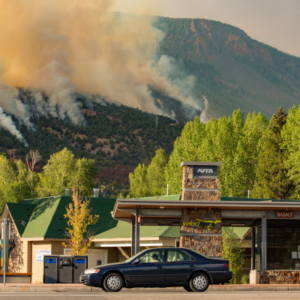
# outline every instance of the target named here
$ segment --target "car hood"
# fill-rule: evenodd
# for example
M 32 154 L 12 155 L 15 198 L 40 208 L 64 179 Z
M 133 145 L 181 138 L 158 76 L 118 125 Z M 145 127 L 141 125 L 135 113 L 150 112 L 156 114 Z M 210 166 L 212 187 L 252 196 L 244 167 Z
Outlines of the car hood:
M 95 268 L 90 268 L 93 269 L 100 269 L 109 267 L 113 267 L 123 265 L 126 263 L 124 262 L 120 262 L 118 263 L 111 263 L 102 265 L 98 266 L 100 265 L 93 267 Z

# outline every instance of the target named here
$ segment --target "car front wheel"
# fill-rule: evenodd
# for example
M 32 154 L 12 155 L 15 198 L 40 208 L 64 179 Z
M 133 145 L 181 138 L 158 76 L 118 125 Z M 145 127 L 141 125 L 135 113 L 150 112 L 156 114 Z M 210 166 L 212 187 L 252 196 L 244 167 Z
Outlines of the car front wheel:
M 103 284 L 104 289 L 108 292 L 118 292 L 122 289 L 123 285 L 123 279 L 121 275 L 117 273 L 111 273 L 105 277 Z
M 189 282 L 189 287 L 190 287 L 192 291 L 197 292 L 203 292 L 208 288 L 209 284 L 209 280 L 206 274 L 202 273 L 197 273 L 193 275 L 192 275 Z
M 186 291 L 191 292 L 192 292 L 191 288 L 189 286 L 185 286 L 183 287 Z

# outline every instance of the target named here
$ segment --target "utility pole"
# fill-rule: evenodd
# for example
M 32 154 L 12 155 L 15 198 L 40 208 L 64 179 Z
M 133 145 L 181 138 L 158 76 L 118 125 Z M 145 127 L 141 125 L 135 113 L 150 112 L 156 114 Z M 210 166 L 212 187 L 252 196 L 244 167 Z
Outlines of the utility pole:
M 169 193 L 169 184 L 167 184 L 167 196 Z

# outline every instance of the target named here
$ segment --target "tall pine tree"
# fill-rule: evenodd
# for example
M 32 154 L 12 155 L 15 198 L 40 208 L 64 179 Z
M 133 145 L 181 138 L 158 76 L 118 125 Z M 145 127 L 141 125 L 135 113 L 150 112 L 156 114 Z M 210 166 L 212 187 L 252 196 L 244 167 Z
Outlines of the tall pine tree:
M 261 139 L 258 147 L 259 151 L 258 162 L 256 170 L 256 178 L 253 195 L 255 197 L 262 198 L 285 199 L 289 198 L 293 190 L 293 184 L 287 175 L 287 170 L 285 166 L 285 162 L 288 156 L 288 151 L 284 148 L 283 141 L 281 134 L 283 128 L 287 121 L 287 115 L 281 106 L 277 113 L 272 118 L 264 134 Z

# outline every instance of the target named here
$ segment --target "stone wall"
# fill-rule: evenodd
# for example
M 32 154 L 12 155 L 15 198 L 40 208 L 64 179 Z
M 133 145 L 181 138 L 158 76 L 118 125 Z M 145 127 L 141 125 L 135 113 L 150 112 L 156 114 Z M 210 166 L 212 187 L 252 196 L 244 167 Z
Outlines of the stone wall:
M 221 218 L 221 210 L 189 209 L 185 209 L 183 212 L 183 216 L 181 220 L 181 229 L 180 246 L 195 250 L 209 257 L 222 257 L 223 255 L 222 233 Z M 207 178 L 209 176 L 202 178 L 193 178 L 193 166 L 187 165 L 189 166 L 183 166 L 182 197 L 182 201 L 220 201 L 221 199 L 219 189 L 219 180 L 217 177 Z
M 293 271 L 283 270 L 274 270 L 272 271 L 261 271 L 261 277 L 260 275 L 261 282 L 259 283 L 264 284 L 300 284 L 300 271 L 296 271 L 292 270 Z
M 189 210 L 185 209 L 181 221 L 181 229 L 180 246 L 183 247 L 195 250 L 205 255 L 212 257 L 223 257 L 222 235 L 221 216 L 221 211 L 217 210 Z
M 193 178 L 193 166 L 183 166 L 183 173 L 182 190 L 183 188 L 182 196 L 182 200 L 191 200 L 220 201 L 221 199 L 219 189 L 219 178 L 213 178 L 212 179 L 206 178 Z

